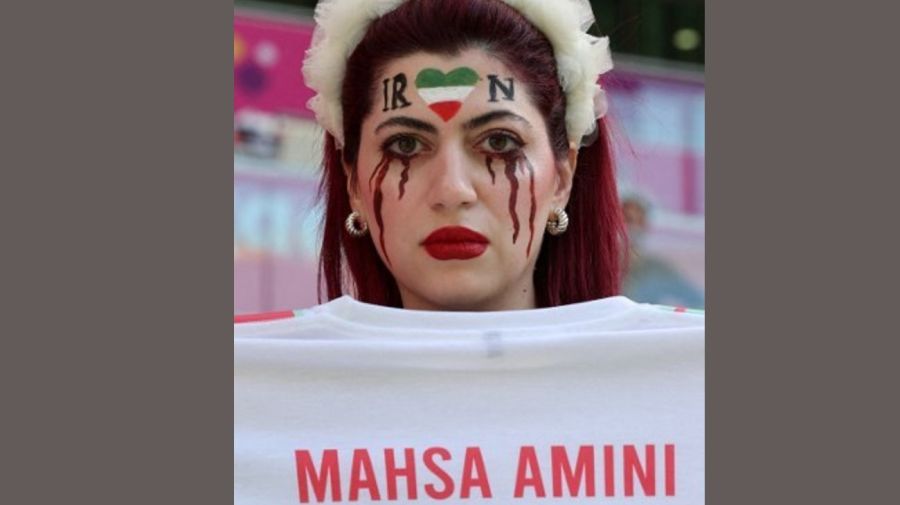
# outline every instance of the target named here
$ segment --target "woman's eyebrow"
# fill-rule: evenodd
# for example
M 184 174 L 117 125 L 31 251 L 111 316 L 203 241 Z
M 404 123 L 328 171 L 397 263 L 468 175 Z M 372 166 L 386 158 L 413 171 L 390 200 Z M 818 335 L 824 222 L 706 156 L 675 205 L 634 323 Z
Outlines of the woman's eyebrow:
M 395 116 L 384 121 L 375 128 L 375 134 L 384 127 L 393 126 L 401 126 L 416 129 L 437 135 L 438 131 L 437 128 L 428 122 L 406 116 Z
M 531 128 L 532 126 L 525 118 L 507 110 L 495 110 L 481 115 L 469 120 L 463 124 L 463 128 L 466 130 L 474 129 L 496 120 L 505 119 L 510 119 L 524 123 L 526 127 Z

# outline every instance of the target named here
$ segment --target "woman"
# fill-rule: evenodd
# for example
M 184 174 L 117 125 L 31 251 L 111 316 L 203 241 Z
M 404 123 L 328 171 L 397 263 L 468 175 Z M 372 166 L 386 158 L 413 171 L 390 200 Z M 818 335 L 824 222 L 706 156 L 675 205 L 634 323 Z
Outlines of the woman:
M 325 221 L 319 280 L 329 300 L 350 293 L 362 302 L 415 309 L 484 311 L 547 307 L 617 295 L 621 276 L 623 232 L 605 118 L 606 101 L 596 77 L 611 67 L 606 41 L 581 32 L 594 21 L 588 1 L 361 1 L 346 0 L 319 3 L 316 36 L 304 66 L 305 81 L 320 94 L 310 104 L 327 130 L 324 157 Z
M 526 504 L 540 498 L 626 498 L 632 503 L 702 504 L 703 498 L 703 317 L 640 305 L 618 295 L 623 233 L 604 121 L 605 99 L 595 80 L 609 65 L 605 41 L 581 33 L 593 18 L 586 1 L 529 0 L 335 0 L 318 4 L 316 34 L 304 68 L 307 83 L 319 93 L 312 106 L 326 131 L 324 190 L 326 214 L 320 277 L 330 302 L 276 320 L 235 325 L 234 472 L 235 504 L 465 501 Z

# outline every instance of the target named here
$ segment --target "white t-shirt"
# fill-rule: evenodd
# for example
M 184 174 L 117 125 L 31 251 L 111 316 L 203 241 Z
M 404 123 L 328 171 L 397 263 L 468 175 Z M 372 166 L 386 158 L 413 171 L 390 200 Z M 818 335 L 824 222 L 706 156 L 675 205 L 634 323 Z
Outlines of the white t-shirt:
M 622 296 L 547 309 L 472 313 L 414 311 L 369 305 L 344 297 L 276 321 L 235 324 L 234 429 L 234 504 L 356 503 L 564 503 L 697 504 L 704 503 L 704 315 L 633 302 Z

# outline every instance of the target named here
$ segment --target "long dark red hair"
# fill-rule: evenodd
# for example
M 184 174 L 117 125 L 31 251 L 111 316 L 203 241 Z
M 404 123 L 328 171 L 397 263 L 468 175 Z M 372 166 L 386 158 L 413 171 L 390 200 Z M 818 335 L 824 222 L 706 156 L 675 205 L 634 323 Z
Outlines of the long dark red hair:
M 324 292 L 329 300 L 349 293 L 362 302 L 403 307 L 396 281 L 379 257 L 372 240 L 352 238 L 344 229 L 344 222 L 351 210 L 342 160 L 356 170 L 361 124 L 371 109 L 376 92 L 376 75 L 392 60 L 419 51 L 454 54 L 471 47 L 480 48 L 504 62 L 530 91 L 530 98 L 543 115 L 548 127 L 548 136 L 557 161 L 565 160 L 568 150 L 568 139 L 565 122 L 566 100 L 559 83 L 552 46 L 546 37 L 519 13 L 499 0 L 408 0 L 393 11 L 373 22 L 361 42 L 349 58 L 342 90 L 343 123 L 345 127 L 345 147 L 339 151 L 332 135 L 326 133 L 321 194 L 325 201 L 325 214 L 319 276 L 319 300 Z M 597 140 L 580 149 L 567 211 L 570 217 L 568 232 L 543 240 L 534 273 L 537 306 L 544 307 L 585 301 L 619 294 L 625 244 L 624 227 L 617 194 L 608 126 L 602 118 L 598 123 Z

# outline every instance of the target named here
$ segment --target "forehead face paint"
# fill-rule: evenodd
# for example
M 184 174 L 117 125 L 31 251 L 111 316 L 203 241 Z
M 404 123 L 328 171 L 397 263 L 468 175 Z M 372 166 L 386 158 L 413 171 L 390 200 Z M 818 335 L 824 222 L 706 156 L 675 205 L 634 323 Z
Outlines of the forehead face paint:
M 417 76 L 415 82 L 418 93 L 432 111 L 439 115 L 445 122 L 453 118 L 460 109 L 464 100 L 472 91 L 479 80 L 479 73 L 468 67 L 459 67 L 446 73 L 434 68 L 427 68 L 420 71 Z
M 386 112 L 390 110 L 395 110 L 399 108 L 409 107 L 412 104 L 406 98 L 404 94 L 407 87 L 407 79 L 405 73 L 398 73 L 392 78 L 387 78 L 382 81 L 384 103 L 382 112 Z
M 513 78 L 507 78 L 504 80 L 499 79 L 497 75 L 490 74 L 488 76 L 490 88 L 489 89 L 489 102 L 498 102 L 498 89 L 502 94 L 504 100 L 510 101 L 514 101 L 515 97 L 515 90 Z

